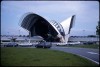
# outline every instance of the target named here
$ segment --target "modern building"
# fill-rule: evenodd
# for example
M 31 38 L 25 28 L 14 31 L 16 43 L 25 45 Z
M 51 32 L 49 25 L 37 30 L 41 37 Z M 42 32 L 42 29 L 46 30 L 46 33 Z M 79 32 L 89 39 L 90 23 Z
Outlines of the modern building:
M 99 44 L 99 36 L 92 37 L 86 36 L 70 36 L 69 38 L 69 42 L 80 42 L 86 44 Z
M 46 20 L 46 19 L 41 16 L 37 15 L 39 14 L 31 13 L 27 13 L 29 14 L 25 14 L 22 20 L 21 27 L 27 30 L 28 31 L 29 31 L 30 38 L 31 37 L 36 36 L 40 36 L 44 38 L 44 40 L 48 41 L 49 42 L 62 42 L 67 43 L 68 41 L 69 36 L 71 29 L 73 26 L 74 21 L 75 17 L 75 15 L 74 15 L 70 17 L 64 21 L 60 23 L 54 22 L 56 21 L 50 22 Z
M 22 19 L 21 24 L 20 24 L 22 28 L 27 29 L 25 30 L 29 31 L 29 33 L 30 37 L 22 37 L 14 36 L 12 37 L 16 38 L 16 42 L 19 43 L 28 42 L 32 43 L 32 44 L 40 41 L 44 39 L 45 40 L 48 42 L 53 42 L 57 43 L 55 42 L 61 43 L 65 43 L 67 44 L 69 42 L 83 42 L 81 43 L 90 42 L 96 42 L 94 43 L 99 44 L 99 38 L 98 36 L 94 37 L 84 36 L 70 36 L 70 33 L 71 29 L 73 26 L 75 18 L 75 15 L 72 16 L 60 23 L 58 23 L 55 21 L 50 22 L 43 18 L 43 17 L 33 13 L 27 13 L 29 14 L 25 14 L 21 19 Z M 11 42 L 11 40 L 12 36 L 8 36 L 4 35 L 6 36 L 1 36 L 1 43 L 4 43 Z

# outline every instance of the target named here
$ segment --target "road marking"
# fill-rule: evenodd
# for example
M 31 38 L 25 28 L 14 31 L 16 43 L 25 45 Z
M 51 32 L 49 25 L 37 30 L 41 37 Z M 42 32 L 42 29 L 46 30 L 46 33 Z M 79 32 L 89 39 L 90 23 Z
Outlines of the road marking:
M 97 64 L 99 64 L 99 62 L 89 58 L 88 57 L 77 54 L 75 55 L 77 55 L 87 59 Z M 54 48 L 53 50 L 55 50 Z M 56 50 L 58 50 L 57 48 Z M 59 51 L 61 51 L 60 49 Z M 72 54 L 74 54 L 73 52 Z M 65 52 L 65 51 L 64 50 L 64 52 Z M 70 52 L 69 51 L 69 53 L 70 53 Z
M 97 54 L 100 55 L 98 53 L 92 52 L 86 52 L 88 53 L 93 54 Z
M 90 60 L 96 63 L 97 64 L 99 64 L 99 62 L 93 60 L 87 57 L 80 55 L 78 56 L 80 56 Z M 77 53 L 77 55 L 78 55 L 78 54 Z

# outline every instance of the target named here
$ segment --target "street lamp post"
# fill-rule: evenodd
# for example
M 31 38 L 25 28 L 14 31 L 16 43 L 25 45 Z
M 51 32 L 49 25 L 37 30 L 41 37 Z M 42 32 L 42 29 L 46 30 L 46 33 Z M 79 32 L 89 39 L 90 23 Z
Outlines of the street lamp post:
M 29 30 L 29 44 L 30 42 L 31 32 Z
M 85 30 L 83 30 L 83 37 L 85 33 L 84 34 Z
M 20 35 L 20 29 L 19 31 L 19 37 Z
M 9 31 L 8 34 L 9 36 Z

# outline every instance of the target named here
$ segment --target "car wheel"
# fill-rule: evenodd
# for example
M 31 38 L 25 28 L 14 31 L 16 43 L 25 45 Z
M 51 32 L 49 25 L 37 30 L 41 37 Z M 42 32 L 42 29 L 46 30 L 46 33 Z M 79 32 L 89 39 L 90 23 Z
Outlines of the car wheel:
M 35 46 L 36 48 L 38 47 L 36 46 Z

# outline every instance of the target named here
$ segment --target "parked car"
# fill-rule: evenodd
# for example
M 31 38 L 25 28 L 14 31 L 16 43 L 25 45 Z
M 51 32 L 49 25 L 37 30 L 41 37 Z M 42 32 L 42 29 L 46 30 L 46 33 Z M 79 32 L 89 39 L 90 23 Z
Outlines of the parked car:
M 50 48 L 52 45 L 50 42 L 42 41 L 40 43 L 35 45 L 36 48 Z
M 29 47 L 33 46 L 32 43 L 26 42 L 22 43 L 21 44 L 20 42 L 19 47 Z
M 8 43 L 3 46 L 5 47 L 17 47 L 19 45 L 17 43 L 11 42 L 13 43 Z
M 85 42 L 82 44 L 87 45 L 96 44 L 96 42 Z

